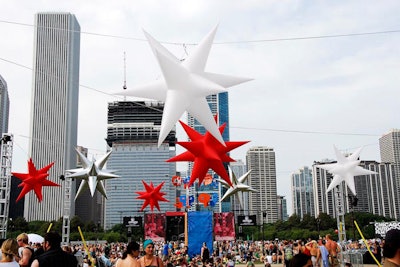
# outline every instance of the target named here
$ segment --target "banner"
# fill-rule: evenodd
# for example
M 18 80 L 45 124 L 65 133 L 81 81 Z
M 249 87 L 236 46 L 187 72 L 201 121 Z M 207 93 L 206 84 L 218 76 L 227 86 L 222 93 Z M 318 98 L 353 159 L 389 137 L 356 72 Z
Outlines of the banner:
M 213 231 L 212 224 L 212 211 L 197 211 L 195 212 L 188 212 L 188 240 L 189 256 L 192 257 L 201 254 L 201 248 L 204 241 L 207 245 L 210 251 L 210 255 L 212 254 L 213 242 L 212 229 Z
M 234 212 L 225 212 L 221 213 L 214 213 L 214 227 L 215 241 L 226 241 L 235 240 L 234 216 Z
M 166 237 L 165 228 L 165 224 L 166 218 L 165 214 L 157 213 L 146 213 L 145 216 L 145 229 L 144 231 L 145 239 L 151 239 L 154 241 L 165 241 L 165 235 Z
M 249 215 L 251 216 L 245 215 L 241 215 L 237 216 L 238 225 L 241 226 L 255 226 L 256 224 L 256 215 Z
M 123 223 L 125 227 L 142 227 L 143 225 L 142 221 L 142 217 L 138 216 L 139 217 L 123 217 Z

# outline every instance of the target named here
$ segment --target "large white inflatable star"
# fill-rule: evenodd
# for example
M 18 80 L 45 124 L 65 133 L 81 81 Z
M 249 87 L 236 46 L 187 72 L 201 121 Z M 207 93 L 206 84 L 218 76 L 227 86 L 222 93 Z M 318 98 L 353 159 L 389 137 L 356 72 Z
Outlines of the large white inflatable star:
M 230 188 L 228 188 L 228 189 L 224 195 L 220 200 L 221 201 L 232 195 L 238 194 L 238 201 L 241 207 L 242 208 L 243 208 L 242 201 L 243 196 L 243 192 L 258 192 L 250 186 L 244 183 L 247 179 L 249 175 L 251 172 L 251 170 L 246 173 L 239 178 L 237 180 L 236 176 L 230 167 L 228 167 L 230 179 L 231 179 L 232 187 L 229 187 L 229 185 L 223 180 L 218 180 L 225 186 Z
M 73 169 L 65 171 L 67 172 L 66 178 L 82 179 L 81 183 L 75 197 L 75 201 L 79 195 L 85 190 L 89 187 L 91 195 L 93 198 L 96 188 L 106 199 L 107 196 L 103 181 L 104 180 L 115 178 L 118 178 L 119 176 L 112 173 L 115 171 L 108 170 L 103 168 L 106 162 L 112 151 L 111 150 L 101 158 L 96 161 L 91 161 L 86 158 L 79 150 L 76 150 L 80 159 L 82 163 L 83 168 Z
M 376 174 L 376 172 L 365 169 L 359 166 L 360 162 L 359 157 L 362 147 L 358 149 L 353 153 L 350 156 L 346 157 L 334 146 L 335 153 L 337 158 L 337 163 L 319 165 L 319 167 L 326 170 L 330 173 L 334 175 L 332 180 L 327 190 L 329 192 L 343 181 L 345 181 L 347 185 L 353 194 L 356 195 L 354 176 L 367 175 L 372 174 Z
M 182 62 L 145 31 L 144 33 L 160 66 L 164 79 L 153 82 L 124 91 L 116 93 L 117 95 L 132 96 L 157 100 L 165 102 L 158 144 L 160 146 L 176 123 L 186 110 L 203 125 L 219 142 L 224 143 L 206 99 L 208 95 L 215 94 L 226 91 L 226 88 L 251 80 L 248 78 L 238 77 L 206 72 L 204 70 L 210 50 L 217 29 L 217 25 L 200 43 L 190 55 Z

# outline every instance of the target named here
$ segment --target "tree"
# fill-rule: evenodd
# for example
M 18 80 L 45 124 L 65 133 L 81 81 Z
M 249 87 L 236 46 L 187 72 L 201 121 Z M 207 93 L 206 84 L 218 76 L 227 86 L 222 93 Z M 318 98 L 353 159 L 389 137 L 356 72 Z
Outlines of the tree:
M 27 232 L 29 228 L 28 222 L 22 217 L 17 217 L 14 221 L 13 219 L 14 230 L 18 232 Z

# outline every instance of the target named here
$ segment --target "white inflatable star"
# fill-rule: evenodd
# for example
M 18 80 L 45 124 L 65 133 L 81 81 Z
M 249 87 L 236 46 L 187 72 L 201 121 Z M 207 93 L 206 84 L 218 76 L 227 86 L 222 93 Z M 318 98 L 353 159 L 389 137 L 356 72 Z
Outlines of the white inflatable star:
M 334 175 L 332 180 L 327 190 L 327 193 L 338 185 L 343 181 L 345 181 L 347 185 L 353 194 L 356 195 L 354 176 L 367 175 L 372 174 L 376 174 L 376 172 L 365 169 L 359 166 L 360 162 L 359 157 L 362 147 L 358 149 L 353 153 L 350 156 L 346 157 L 334 146 L 335 152 L 337 159 L 337 163 L 319 165 L 319 167 L 326 170 L 330 173 Z
M 115 178 L 120 177 L 112 173 L 115 171 L 108 170 L 103 168 L 106 162 L 112 151 L 111 150 L 101 158 L 96 161 L 91 161 L 86 158 L 79 150 L 76 150 L 80 159 L 82 163 L 83 168 L 73 169 L 65 171 L 68 173 L 66 176 L 68 178 L 82 179 L 81 183 L 75 197 L 75 201 L 79 195 L 85 190 L 89 187 L 91 195 L 93 198 L 96 189 L 107 199 L 106 191 L 104 185 L 103 180 Z
M 150 35 L 144 31 L 144 33 L 157 59 L 163 74 L 164 80 L 160 80 L 124 91 L 116 93 L 117 95 L 141 97 L 142 98 L 154 99 L 165 102 L 158 144 L 160 146 L 176 123 L 186 110 L 203 125 L 219 142 L 224 143 L 206 99 L 208 95 L 216 94 L 221 92 L 225 92 L 226 88 L 251 80 L 250 78 L 237 77 L 219 74 L 205 72 L 204 70 L 210 50 L 217 29 L 217 25 L 200 43 L 193 52 L 182 62 L 171 53 Z
M 250 186 L 245 184 L 244 183 L 248 177 L 251 172 L 251 170 L 249 171 L 243 175 L 238 179 L 237 180 L 236 176 L 230 167 L 228 167 L 229 173 L 230 178 L 233 186 L 231 187 L 223 180 L 219 180 L 224 186 L 229 187 L 228 189 L 220 201 L 222 201 L 226 198 L 232 195 L 238 194 L 238 200 L 241 207 L 242 208 L 243 208 L 242 204 L 243 192 L 258 192 Z

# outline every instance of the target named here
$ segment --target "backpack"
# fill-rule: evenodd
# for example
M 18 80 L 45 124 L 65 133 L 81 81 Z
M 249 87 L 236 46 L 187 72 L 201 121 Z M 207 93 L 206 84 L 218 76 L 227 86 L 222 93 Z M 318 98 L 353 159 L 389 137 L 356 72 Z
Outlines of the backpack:
M 290 260 L 293 258 L 293 249 L 289 246 L 287 246 L 284 251 L 284 256 L 285 260 L 289 261 Z

